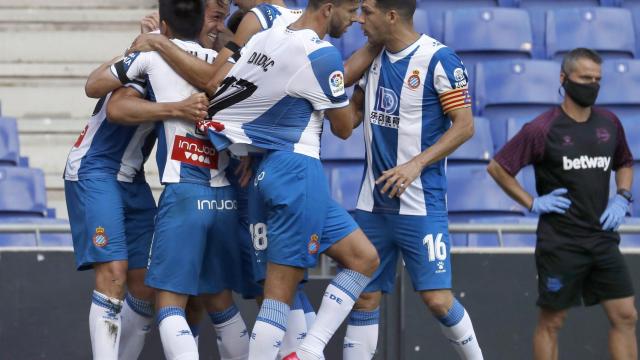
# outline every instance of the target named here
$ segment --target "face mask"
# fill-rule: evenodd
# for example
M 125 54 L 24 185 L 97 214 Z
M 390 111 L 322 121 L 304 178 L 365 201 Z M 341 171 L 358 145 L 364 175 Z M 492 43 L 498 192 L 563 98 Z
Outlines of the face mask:
M 594 105 L 599 93 L 600 85 L 596 83 L 582 84 L 572 81 L 567 76 L 563 86 L 565 90 L 567 95 L 581 107 L 590 107 Z

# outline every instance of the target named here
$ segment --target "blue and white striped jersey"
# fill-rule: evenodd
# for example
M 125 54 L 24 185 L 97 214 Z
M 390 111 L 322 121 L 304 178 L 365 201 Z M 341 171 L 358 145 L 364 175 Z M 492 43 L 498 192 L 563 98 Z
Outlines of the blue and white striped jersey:
M 148 157 L 155 143 L 156 138 L 153 124 L 134 126 L 124 126 L 108 122 L 106 116 L 106 109 L 111 93 L 98 101 L 92 116 L 69 153 L 64 173 L 64 180 L 75 181 L 91 178 L 108 177 L 116 177 L 118 181 L 126 182 L 145 181 L 143 167 L 144 163 Z M 144 88 L 139 84 L 128 84 L 139 91 L 144 92 Z
M 314 31 L 307 29 L 295 31 L 279 26 L 254 35 L 243 50 L 241 57 L 221 85 L 220 89 L 210 104 L 209 113 L 212 117 L 209 130 L 210 138 L 219 150 L 234 144 L 248 144 L 264 149 L 291 151 L 319 159 L 320 138 L 325 110 L 347 106 L 349 102 L 345 92 L 342 58 L 338 50 L 328 42 L 321 40 Z
M 227 152 L 218 153 L 207 138 L 206 133 L 199 132 L 195 124 L 179 119 L 171 119 L 156 123 L 156 130 L 158 138 L 157 162 L 160 173 L 160 180 L 162 184 L 175 183 L 194 183 L 219 187 L 229 185 L 225 175 L 225 170 L 229 161 Z M 150 100 L 158 102 L 174 102 L 181 101 L 199 91 L 177 74 L 162 58 L 157 52 L 145 52 L 143 53 L 132 53 L 121 62 L 113 65 L 111 69 L 116 77 L 133 82 L 146 81 Z M 210 63 L 214 61 L 217 54 L 214 50 L 204 48 L 195 42 L 172 39 L 174 43 L 188 53 Z
M 398 53 L 383 50 L 375 60 L 359 84 L 365 93 L 364 119 L 363 123 L 366 148 L 366 165 L 357 208 L 364 211 L 408 215 L 447 214 L 446 195 L 447 187 L 445 159 L 428 166 L 400 197 L 391 199 L 379 191 L 384 184 L 376 186 L 375 181 L 385 171 L 407 162 L 437 142 L 450 126 L 447 112 L 472 106 L 468 90 L 468 76 L 465 67 L 454 51 L 426 35 L 422 35 L 415 43 Z
M 251 9 L 251 12 L 255 14 L 261 24 L 262 30 L 266 30 L 276 26 L 287 26 L 297 20 L 302 15 L 303 11 L 302 9 L 290 9 L 275 5 L 263 3 Z

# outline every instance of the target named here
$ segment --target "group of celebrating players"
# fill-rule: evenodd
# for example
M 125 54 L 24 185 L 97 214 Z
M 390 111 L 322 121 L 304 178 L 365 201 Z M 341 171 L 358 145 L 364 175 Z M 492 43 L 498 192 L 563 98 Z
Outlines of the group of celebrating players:
M 445 158 L 474 134 L 467 71 L 455 53 L 438 41 L 413 30 L 414 0 L 310 0 L 306 10 L 287 9 L 282 1 L 234 1 L 241 10 L 228 20 L 229 0 L 159 0 L 159 14 L 142 20 L 142 33 L 124 55 L 107 62 L 92 72 L 85 87 L 88 96 L 100 99 L 89 122 L 69 153 L 64 176 L 77 268 L 96 271 L 89 320 L 93 359 L 138 359 L 155 316 L 167 360 L 198 359 L 198 329 L 203 309 L 208 313 L 216 332 L 220 357 L 226 360 L 323 359 L 323 349 L 343 321 L 349 319 L 344 345 L 344 359 L 372 359 L 377 347 L 380 297 L 394 287 L 397 258 L 400 250 L 415 289 L 441 325 L 443 332 L 462 359 L 483 359 L 468 312 L 451 292 L 450 244 L 447 226 Z M 334 135 L 346 140 L 357 126 L 364 126 L 367 163 L 354 217 L 331 198 L 320 159 L 320 137 L 325 117 Z M 325 291 L 317 316 L 303 290 L 307 272 L 323 252 L 339 263 L 339 271 Z M 339 38 L 353 22 L 361 22 L 369 42 L 343 63 L 340 52 L 323 37 Z M 157 164 L 164 189 L 157 208 L 142 167 L 157 141 Z M 261 310 L 250 332 L 233 301 L 232 292 L 257 300 Z M 345 88 L 356 84 L 349 100 Z

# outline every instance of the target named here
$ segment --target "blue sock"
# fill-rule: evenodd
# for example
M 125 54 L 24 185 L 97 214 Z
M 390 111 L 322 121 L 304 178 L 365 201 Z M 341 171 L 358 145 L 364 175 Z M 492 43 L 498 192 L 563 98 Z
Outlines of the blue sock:
M 289 305 L 279 301 L 271 299 L 265 299 L 263 302 L 251 335 L 249 357 L 251 359 L 275 359 L 282 345 L 282 343 L 287 327 L 287 323 L 290 310 Z
M 153 306 L 151 302 L 138 299 L 134 297 L 128 292 L 125 298 L 125 301 L 130 308 L 136 313 L 141 316 L 148 317 L 153 317 L 154 313 Z
M 215 312 L 209 313 L 209 316 L 213 324 L 216 325 L 222 324 L 230 320 L 238 314 L 239 312 L 238 308 L 234 305 L 232 305 L 232 306 L 225 310 L 220 312 Z
M 306 313 L 304 314 L 311 313 L 315 313 L 315 309 L 314 308 L 310 302 L 306 294 L 303 290 L 299 290 L 297 293 L 297 299 L 301 302 L 303 311 Z
M 349 296 L 355 302 L 358 298 L 363 290 L 369 283 L 371 279 L 364 275 L 355 271 L 348 269 L 343 269 L 338 273 L 332 281 L 331 284 L 339 289 Z
M 453 303 L 447 314 L 443 317 L 437 317 L 441 324 L 447 327 L 452 327 L 458 324 L 463 318 L 465 313 L 465 309 L 461 303 L 455 298 L 454 299 Z
M 379 308 L 372 311 L 363 311 L 353 310 L 350 314 L 348 321 L 348 325 L 359 326 L 363 326 L 374 325 L 379 324 L 380 314 Z

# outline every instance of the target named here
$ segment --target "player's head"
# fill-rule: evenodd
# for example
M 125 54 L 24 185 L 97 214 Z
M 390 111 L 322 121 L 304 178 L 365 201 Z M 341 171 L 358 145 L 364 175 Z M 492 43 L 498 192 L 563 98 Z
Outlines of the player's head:
M 359 0 L 309 0 L 307 9 L 313 12 L 319 11 L 329 20 L 328 25 L 327 34 L 334 38 L 338 38 L 342 36 L 353 22 L 359 21 L 359 17 L 357 12 L 359 7 Z
M 198 40 L 204 21 L 204 0 L 159 0 L 159 12 L 161 24 L 161 33 L 171 38 L 175 38 L 183 40 Z
M 384 44 L 386 40 L 394 34 L 394 28 L 398 25 L 413 25 L 413 18 L 416 8 L 416 0 L 363 0 L 362 7 L 363 30 L 371 43 L 378 44 Z
M 263 1 L 255 0 L 234 0 L 233 3 L 239 8 L 245 12 L 247 12 L 262 2 Z
M 602 59 L 596 51 L 585 48 L 576 48 L 565 55 L 562 62 L 560 78 L 561 83 L 568 97 L 579 106 L 585 107 L 589 107 L 594 104 L 599 92 L 602 73 L 601 67 Z
M 224 22 L 229 13 L 229 8 L 230 0 L 207 0 L 206 2 L 204 20 L 203 26 L 199 37 L 200 43 L 204 48 L 213 49 L 215 41 L 219 33 L 224 30 L 225 26 Z

